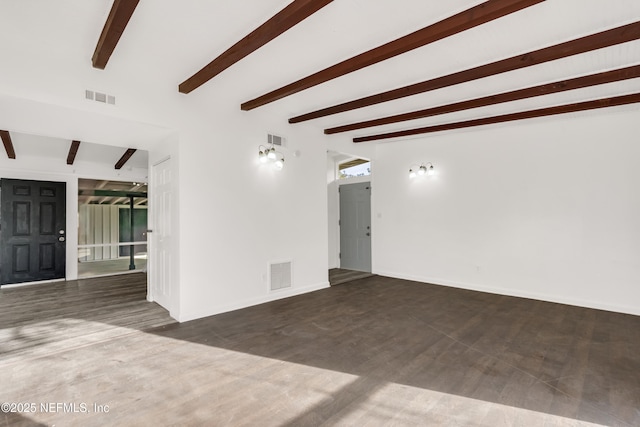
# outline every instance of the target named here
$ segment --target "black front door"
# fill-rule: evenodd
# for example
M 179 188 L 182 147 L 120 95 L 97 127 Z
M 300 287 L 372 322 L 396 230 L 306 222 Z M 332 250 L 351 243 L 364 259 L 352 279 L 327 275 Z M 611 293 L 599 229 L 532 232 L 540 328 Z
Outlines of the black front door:
M 8 284 L 61 278 L 65 278 L 66 232 L 66 183 L 7 179 L 2 179 L 0 197 L 0 284 Z

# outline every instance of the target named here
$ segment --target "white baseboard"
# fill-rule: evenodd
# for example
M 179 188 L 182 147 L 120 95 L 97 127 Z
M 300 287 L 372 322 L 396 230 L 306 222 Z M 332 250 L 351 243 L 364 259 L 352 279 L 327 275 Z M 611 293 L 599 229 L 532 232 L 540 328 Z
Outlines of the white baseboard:
M 574 298 L 568 298 L 547 294 L 522 291 L 511 289 L 495 287 L 466 283 L 454 282 L 438 278 L 414 276 L 401 273 L 386 271 L 377 271 L 374 273 L 383 276 L 437 285 L 469 290 L 516 297 L 525 298 L 548 302 L 595 309 L 640 316 L 640 307 L 623 306 L 585 300 Z
M 302 287 L 279 290 L 263 296 L 211 308 L 207 310 L 193 313 L 179 314 L 177 318 L 170 314 L 180 322 L 185 322 L 236 310 L 277 300 L 312 292 L 330 287 L 329 282 L 321 282 L 323 283 Z
M 2 285 L 2 289 L 7 289 L 23 287 L 30 286 L 45 284 L 57 283 L 66 281 L 66 279 L 62 278 L 63 279 L 58 279 L 42 280 L 36 281 L 26 282 L 11 284 Z

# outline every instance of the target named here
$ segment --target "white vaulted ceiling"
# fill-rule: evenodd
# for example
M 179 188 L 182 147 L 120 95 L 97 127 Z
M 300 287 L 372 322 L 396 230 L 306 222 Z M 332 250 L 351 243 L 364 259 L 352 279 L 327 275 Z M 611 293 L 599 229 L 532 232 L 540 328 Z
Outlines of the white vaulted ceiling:
M 109 0 L 0 0 L 0 90 L 58 102 L 68 88 L 58 86 L 55 71 L 42 81 L 41 68 L 77 70 L 78 78 L 96 86 L 100 82 L 105 91 L 117 87 L 112 81 L 135 82 L 145 92 L 178 92 L 178 85 L 289 4 L 289 0 L 238 1 L 234 0 L 141 0 L 104 71 L 90 68 L 90 59 L 113 2 Z M 292 117 L 322 108 L 457 72 L 635 22 L 640 20 L 640 2 L 636 0 L 547 0 L 514 13 L 260 107 L 285 122 Z M 210 100 L 239 108 L 242 103 L 484 2 L 477 0 L 428 1 L 420 0 L 335 0 L 189 94 L 179 96 Z M 404 98 L 289 126 L 314 126 L 320 134 L 326 128 L 470 99 L 634 65 L 640 64 L 640 40 L 621 44 Z M 640 78 L 421 119 L 353 131 L 346 134 L 348 138 L 411 128 L 478 118 L 640 92 Z M 32 74 L 33 86 L 15 88 L 10 80 L 19 75 L 24 82 Z

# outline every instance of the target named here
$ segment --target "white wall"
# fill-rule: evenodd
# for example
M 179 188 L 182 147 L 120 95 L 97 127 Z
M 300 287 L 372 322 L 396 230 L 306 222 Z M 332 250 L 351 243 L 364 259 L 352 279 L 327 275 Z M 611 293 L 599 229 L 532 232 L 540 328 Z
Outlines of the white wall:
M 640 214 L 640 168 L 636 165 L 640 157 L 638 107 L 622 107 L 615 109 L 437 134 L 377 146 L 374 221 L 376 236 L 374 244 L 374 273 L 434 283 L 636 314 L 640 314 Z M 407 171 L 412 164 L 433 161 L 438 173 L 433 179 L 410 180 Z
M 264 114 L 244 113 L 238 110 L 236 105 L 221 106 L 216 112 L 193 110 L 189 118 L 198 120 L 180 135 L 180 261 L 181 275 L 180 320 L 188 320 L 321 288 L 328 286 L 327 241 L 326 156 L 321 134 L 296 127 L 291 127 Z M 258 162 L 258 145 L 266 142 L 268 132 L 284 136 L 287 144 L 282 150 L 285 157 L 285 168 L 279 172 Z M 269 292 L 267 280 L 268 262 L 293 260 L 293 285 L 291 289 Z

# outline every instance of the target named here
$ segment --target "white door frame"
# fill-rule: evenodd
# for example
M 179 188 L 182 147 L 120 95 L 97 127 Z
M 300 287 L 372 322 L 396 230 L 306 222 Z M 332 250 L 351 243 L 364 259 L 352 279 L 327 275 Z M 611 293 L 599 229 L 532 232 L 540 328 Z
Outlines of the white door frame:
M 147 300 L 156 302 L 172 313 L 175 309 L 177 291 L 173 285 L 173 259 L 175 255 L 174 246 L 171 241 L 172 237 L 173 194 L 172 165 L 171 156 L 167 156 L 151 165 L 149 172 L 148 198 L 149 202 L 148 241 L 149 249 L 147 273 L 148 271 L 148 278 Z M 157 174 L 160 166 L 167 168 L 162 171 L 162 178 Z

